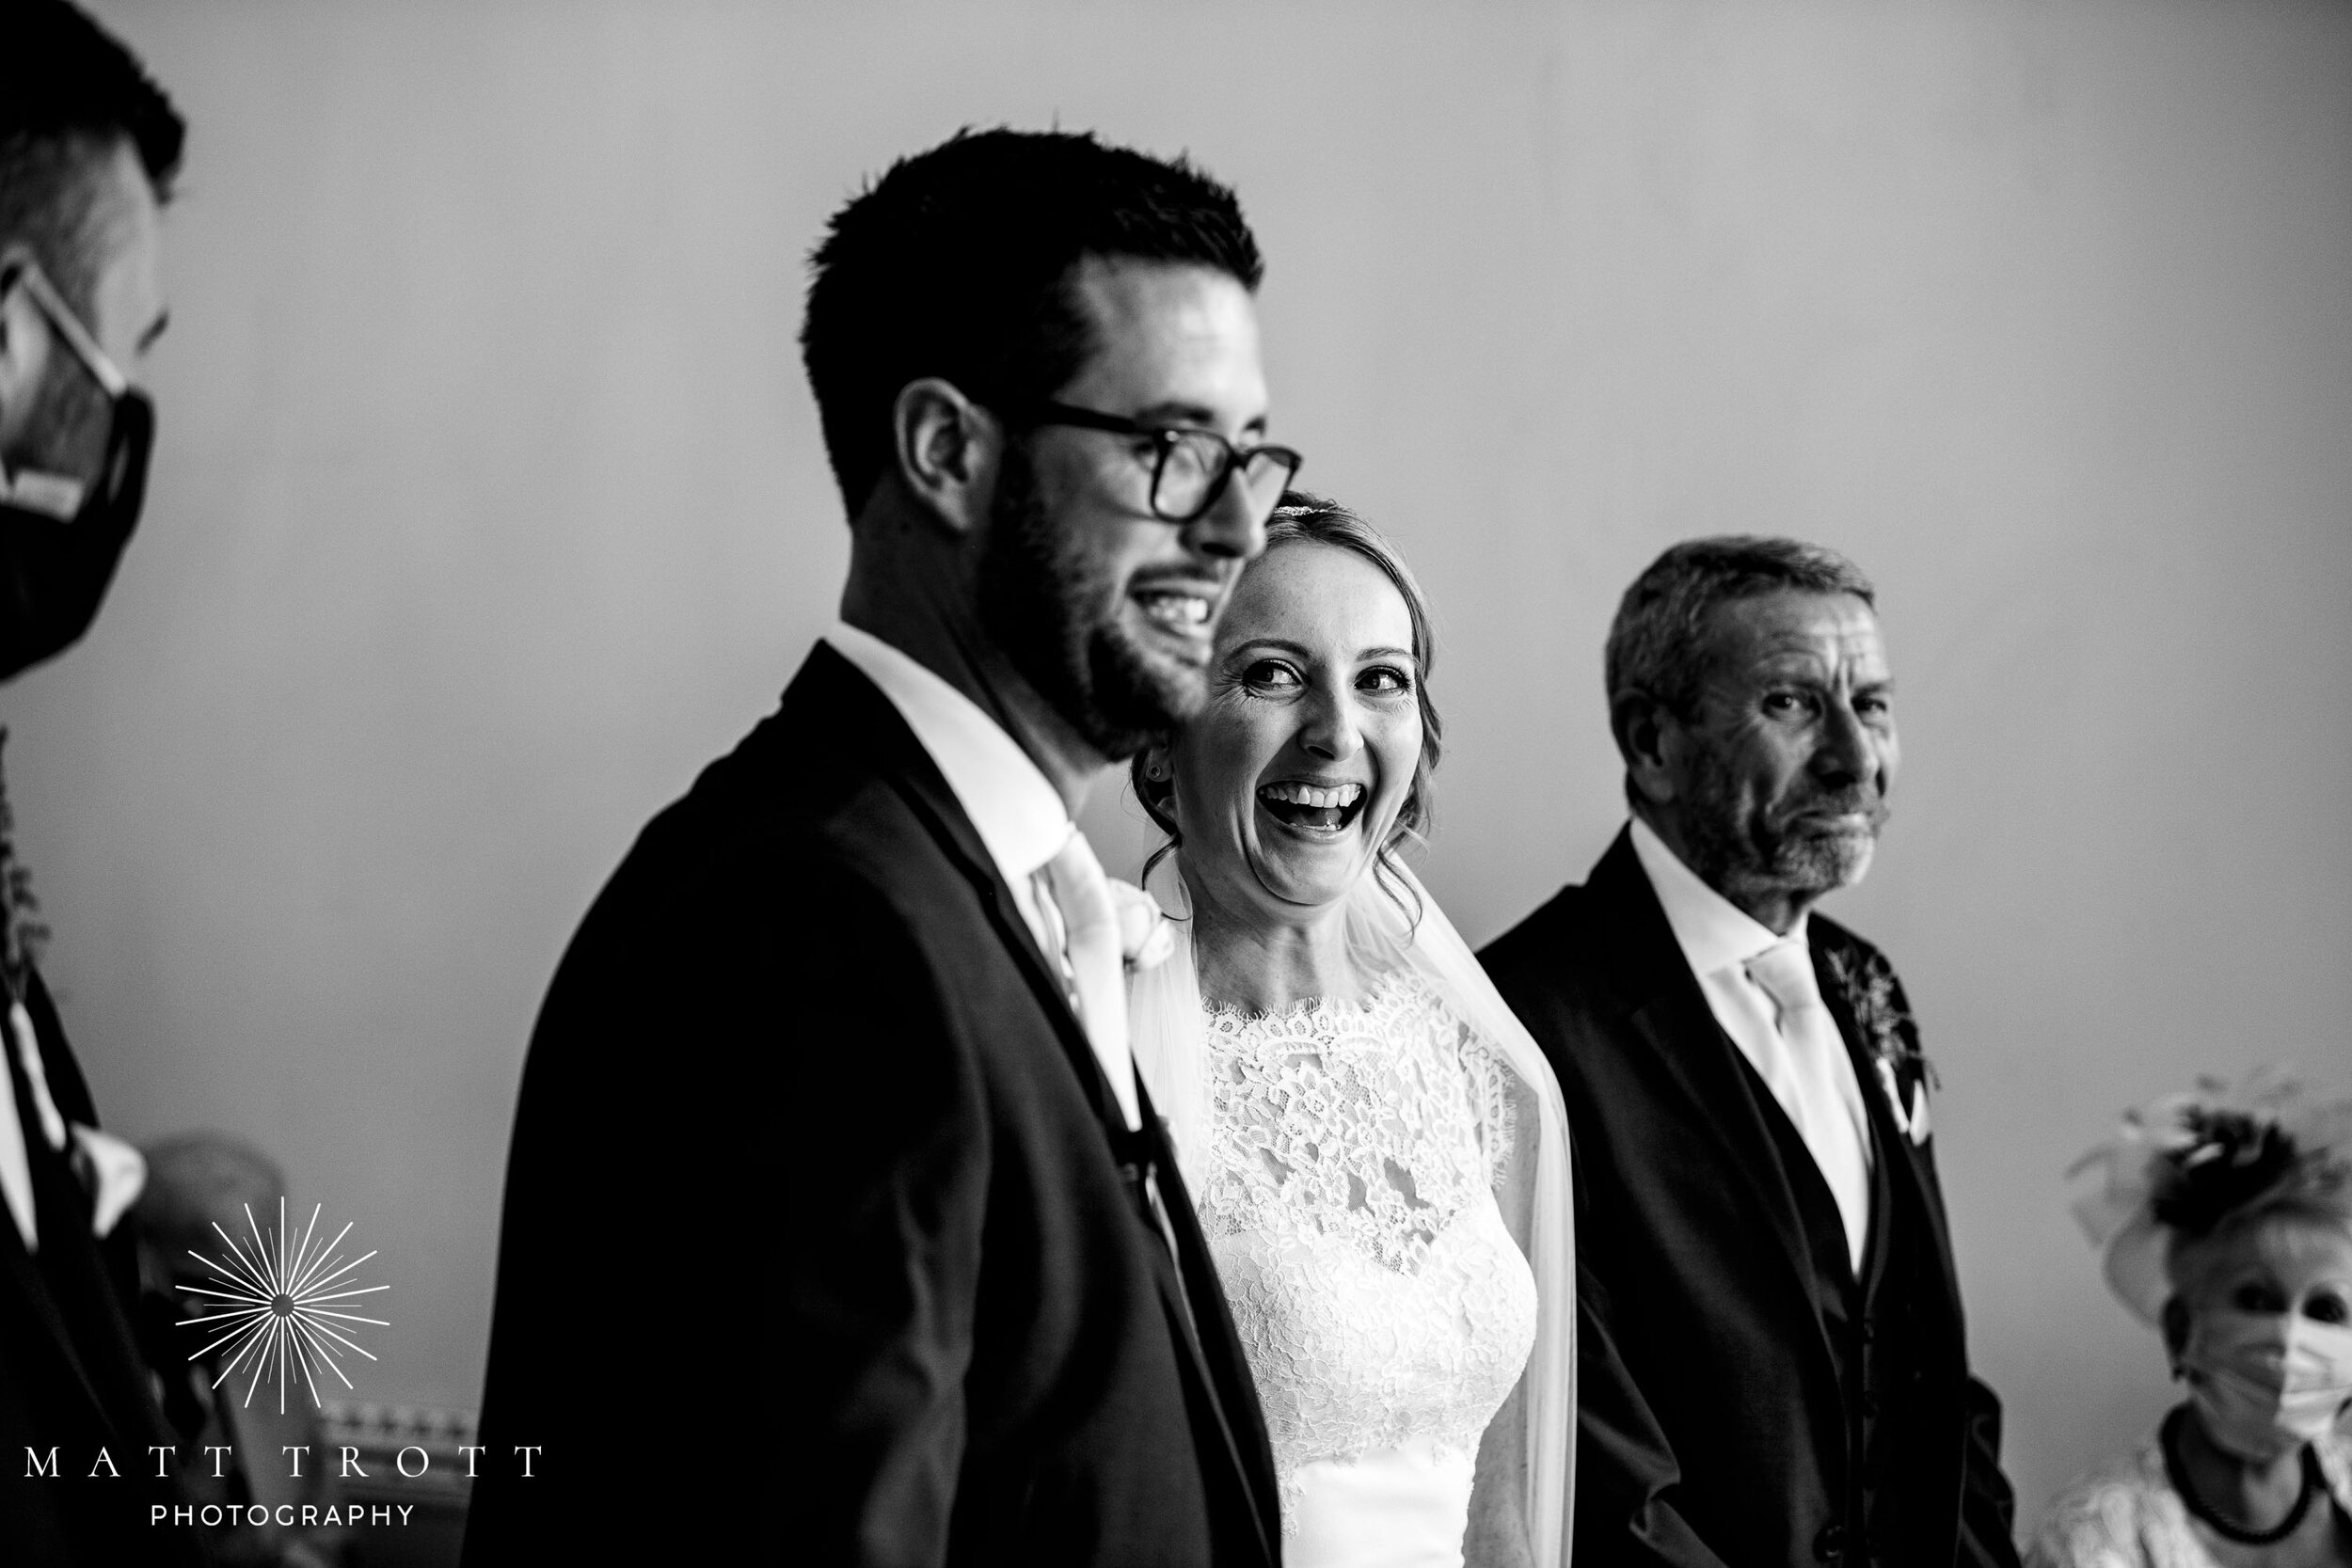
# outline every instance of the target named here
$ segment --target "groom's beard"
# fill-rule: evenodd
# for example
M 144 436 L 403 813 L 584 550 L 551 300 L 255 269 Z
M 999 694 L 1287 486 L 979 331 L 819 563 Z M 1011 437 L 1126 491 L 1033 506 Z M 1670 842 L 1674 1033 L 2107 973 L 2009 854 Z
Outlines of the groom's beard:
M 1206 673 L 1157 666 L 1118 622 L 1127 584 L 1115 579 L 1049 515 L 1038 492 L 1035 470 L 1018 444 L 1006 449 L 977 575 L 981 626 L 1020 673 L 1092 748 L 1112 762 L 1126 759 L 1199 711 L 1206 700 Z

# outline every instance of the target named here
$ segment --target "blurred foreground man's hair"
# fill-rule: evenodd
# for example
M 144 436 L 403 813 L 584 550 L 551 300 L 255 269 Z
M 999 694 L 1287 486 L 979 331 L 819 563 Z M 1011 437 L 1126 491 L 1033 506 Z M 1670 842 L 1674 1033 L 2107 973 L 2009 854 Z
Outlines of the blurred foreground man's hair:
M 119 147 L 129 146 L 158 201 L 168 201 L 182 159 L 186 126 L 166 95 L 133 55 L 83 13 L 59 0 L 0 0 L 0 245 L 23 244 L 85 321 L 91 314 L 101 243 L 95 230 L 97 173 Z

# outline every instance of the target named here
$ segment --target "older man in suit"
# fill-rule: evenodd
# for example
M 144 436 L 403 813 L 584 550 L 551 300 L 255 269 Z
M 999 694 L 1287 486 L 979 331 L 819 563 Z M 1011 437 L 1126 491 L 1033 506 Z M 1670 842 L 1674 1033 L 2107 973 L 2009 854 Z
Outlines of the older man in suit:
M 1556 1066 L 1575 1129 L 1581 1329 L 1576 1550 L 1584 1564 L 2013 1564 L 2010 1494 L 1997 1465 L 1998 1405 L 1968 1370 L 1958 1284 L 1933 1159 L 1927 1065 L 1901 986 L 1877 948 L 1812 910 L 1823 894 L 1859 880 L 1870 862 L 1899 758 L 1889 675 L 1869 582 L 1843 557 L 1796 541 L 1740 537 L 1694 540 L 1667 550 L 1627 592 L 1608 641 L 1606 681 L 1632 818 L 1582 885 L 1568 888 L 1482 955 L 1496 981 Z
M 852 532 L 841 623 L 824 635 L 770 718 L 648 828 L 589 914 L 558 972 L 529 1053 L 513 1147 L 469 1561 L 1271 1565 L 1279 1551 L 1272 1462 L 1245 1362 L 1188 1199 L 1128 1053 L 1120 908 L 1072 815 L 1104 768 L 1203 704 L 1215 623 L 1298 456 L 1262 442 L 1267 404 L 1252 298 L 1261 261 L 1232 195 L 1195 170 L 1067 134 L 964 135 L 902 163 L 841 211 L 817 254 L 803 345 Z

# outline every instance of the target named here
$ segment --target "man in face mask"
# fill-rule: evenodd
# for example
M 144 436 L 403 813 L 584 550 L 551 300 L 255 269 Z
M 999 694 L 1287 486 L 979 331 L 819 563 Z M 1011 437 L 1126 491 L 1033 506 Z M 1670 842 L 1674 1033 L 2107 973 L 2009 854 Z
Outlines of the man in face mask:
M 124 374 L 161 333 L 165 319 L 159 275 L 159 216 L 183 141 L 183 124 L 131 56 L 78 12 L 60 3 L 11 6 L 0 97 L 0 676 L 10 675 L 68 647 L 88 627 L 137 515 L 152 429 L 151 409 Z
M 160 209 L 179 163 L 184 124 L 124 47 L 62 0 L 9 0 L 0 8 L 0 680 L 58 653 L 87 630 L 137 517 L 153 425 L 151 407 L 126 377 L 164 325 L 158 251 Z M 145 1175 L 136 1151 L 96 1129 L 97 1114 L 27 943 L 20 883 L 0 821 L 0 864 L 8 872 L 0 931 L 0 1563 L 42 1565 L 199 1561 L 196 1531 L 170 1525 L 180 1465 L 125 1311 L 136 1263 L 122 1219 Z

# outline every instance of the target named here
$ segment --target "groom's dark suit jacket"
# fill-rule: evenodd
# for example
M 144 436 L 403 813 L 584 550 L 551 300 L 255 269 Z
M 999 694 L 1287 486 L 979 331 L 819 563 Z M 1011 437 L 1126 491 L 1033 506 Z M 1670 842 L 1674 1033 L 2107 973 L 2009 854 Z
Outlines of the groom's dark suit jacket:
M 1579 1436 L 1575 1533 L 1579 1568 L 1616 1565 L 2013 1564 L 2010 1492 L 1998 1468 L 1998 1402 L 1967 1370 L 1960 1294 L 1931 1150 L 1897 1127 L 1836 969 L 1857 970 L 1876 950 L 1817 912 L 1808 927 L 1822 993 L 1854 1059 L 1874 1142 L 1872 1227 L 1858 1278 L 1834 1199 L 1798 1132 L 1711 1012 L 1633 848 L 1622 833 L 1581 887 L 1571 886 L 1481 954 L 1497 985 L 1552 1061 L 1573 1126 L 1580 1281 Z
M 1143 1146 L 1114 1148 L 1112 1094 L 1063 991 L 946 782 L 887 699 L 834 649 L 818 645 L 772 715 L 649 826 L 588 915 L 559 969 L 529 1052 L 513 1143 L 468 1563 L 698 1562 L 1272 1565 L 1279 1549 L 1273 1465 L 1246 1364 L 1182 1182 L 1149 1114 Z M 1119 1166 L 1154 1156 L 1183 1277 Z M 510 1455 L 518 1444 L 542 1449 L 525 1480 Z

